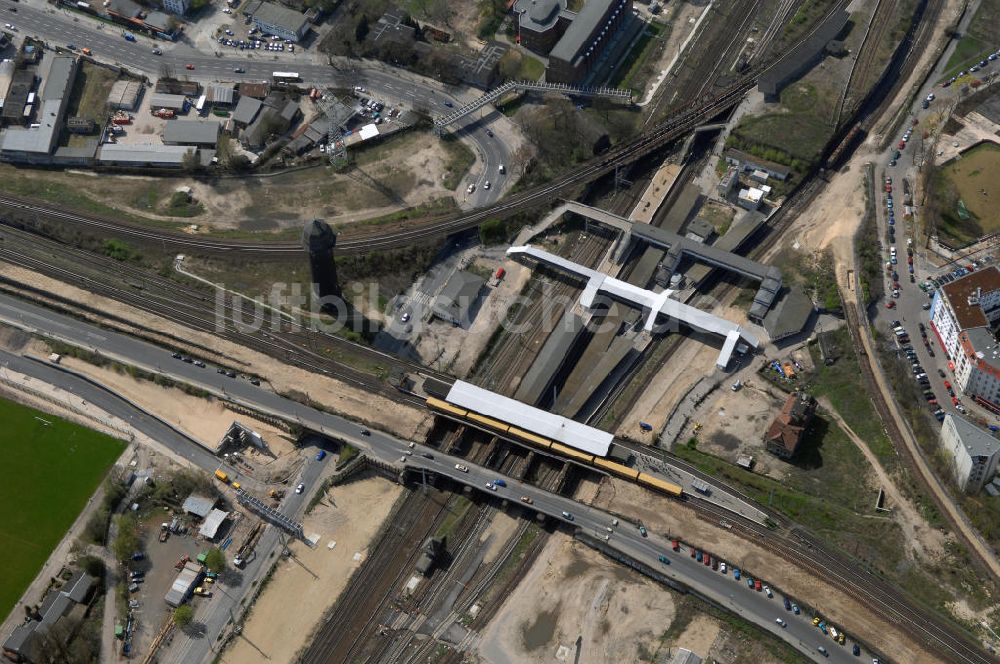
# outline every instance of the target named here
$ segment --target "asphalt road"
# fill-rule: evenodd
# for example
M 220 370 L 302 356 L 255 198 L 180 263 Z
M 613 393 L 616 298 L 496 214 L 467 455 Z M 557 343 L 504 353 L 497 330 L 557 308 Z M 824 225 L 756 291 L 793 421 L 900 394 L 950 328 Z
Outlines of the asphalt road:
M 309 61 L 309 54 L 302 49 L 291 58 L 285 54 L 264 56 L 265 51 L 242 51 L 221 47 L 218 55 L 200 52 L 188 44 L 155 40 L 136 34 L 137 42 L 125 41 L 121 26 L 109 25 L 77 12 L 9 0 L 1 0 L 0 7 L 4 22 L 13 22 L 20 34 L 37 37 L 56 47 L 90 48 L 95 59 L 125 67 L 134 72 L 140 72 L 154 80 L 159 77 L 164 66 L 172 68 L 174 76 L 206 83 L 224 81 L 270 81 L 273 71 L 296 71 L 306 85 L 346 87 L 361 85 L 368 89 L 366 94 L 403 101 L 411 108 L 425 108 L 433 117 L 450 111 L 445 102 L 459 106 L 475 97 L 463 89 L 443 85 L 433 80 L 391 68 L 378 62 L 338 60 L 338 67 Z M 476 191 L 465 199 L 468 206 L 481 207 L 494 203 L 502 193 L 508 176 L 499 174 L 499 166 L 510 164 L 510 154 L 506 144 L 489 129 L 501 116 L 496 110 L 486 110 L 454 123 L 452 130 L 459 137 L 466 138 L 482 161 L 481 171 L 471 173 L 466 183 L 477 182 Z M 163 55 L 152 54 L 154 46 L 162 50 Z M 492 183 L 489 191 L 483 186 L 487 179 Z M 194 65 L 194 70 L 185 69 L 188 64 Z
M 963 416 L 954 406 L 944 385 L 945 379 L 954 384 L 954 377 L 948 366 L 948 359 L 929 324 L 929 312 L 922 307 L 931 301 L 929 296 L 919 289 L 918 284 L 928 278 L 940 276 L 957 268 L 957 263 L 940 270 L 925 252 L 923 238 L 913 235 L 913 223 L 903 219 L 903 180 L 908 180 L 912 191 L 923 162 L 933 160 L 932 144 L 922 144 L 922 128 L 930 116 L 938 114 L 961 99 L 960 89 L 954 85 L 945 88 L 936 83 L 943 77 L 949 58 L 958 42 L 953 40 L 913 102 L 909 116 L 919 124 L 905 123 L 900 134 L 909 126 L 913 126 L 913 133 L 895 166 L 889 166 L 901 136 L 895 136 L 889 147 L 876 164 L 877 214 L 879 234 L 883 249 L 883 264 L 890 260 L 889 246 L 896 247 L 898 264 L 893 266 L 899 274 L 900 292 L 893 309 L 879 307 L 875 318 L 889 328 L 891 321 L 899 320 L 908 333 L 915 352 L 928 377 L 939 406 L 947 413 Z M 884 185 L 886 177 L 891 177 L 895 210 L 895 244 L 891 246 L 888 239 L 888 213 Z M 997 421 L 997 416 L 976 405 L 970 398 L 961 400 L 964 407 L 990 421 Z M 909 281 L 906 250 L 908 238 L 913 240 L 915 284 Z M 972 2 L 956 30 L 963 34 L 974 17 L 979 2 Z M 1000 76 L 1000 59 L 991 62 L 974 76 Z M 923 344 L 918 326 L 923 322 L 934 354 L 933 358 Z M 922 102 L 931 92 L 936 96 L 927 109 L 922 109 Z M 915 215 L 923 214 L 922 208 L 916 206 Z M 892 289 L 888 283 L 886 302 Z M 940 377 L 939 370 L 945 371 L 946 378 Z M 960 262 L 969 264 L 975 257 Z
M 105 355 L 223 394 L 254 408 L 300 422 L 305 427 L 354 444 L 375 458 L 398 466 L 423 467 L 486 492 L 485 484 L 497 478 L 497 473 L 418 445 L 411 450 L 408 442 L 375 430 L 364 436 L 359 425 L 338 416 L 315 410 L 240 379 L 230 379 L 210 367 L 202 368 L 173 359 L 167 350 L 0 294 L 0 320 L 101 352 Z M 834 643 L 809 624 L 810 616 L 795 616 L 783 609 L 780 598 L 769 599 L 763 594 L 749 590 L 745 584 L 693 561 L 683 550 L 679 556 L 670 551 L 670 542 L 652 532 L 644 538 L 634 525 L 623 522 L 609 534 L 613 516 L 507 477 L 507 487 L 499 487 L 494 495 L 519 503 L 521 496 L 529 496 L 533 502 L 530 509 L 563 521 L 563 510 L 574 516 L 567 526 L 581 528 L 599 537 L 608 536 L 610 545 L 652 567 L 659 567 L 666 575 L 694 588 L 697 592 L 781 637 L 815 661 L 828 661 L 815 650 L 821 644 L 828 648 L 831 661 L 856 662 L 847 649 Z M 276 554 L 280 536 L 275 528 L 267 528 L 257 547 L 258 556 L 249 562 L 233 584 L 221 584 L 217 597 L 201 604 L 195 619 L 205 625 L 205 638 L 177 637 L 162 659 L 166 662 L 199 662 L 211 659 L 215 639 L 230 618 L 230 612 L 262 572 L 264 563 Z M 325 472 L 332 472 L 332 464 L 313 460 L 307 463 L 297 481 L 307 485 L 302 495 L 288 494 L 280 510 L 296 519 Z M 788 622 L 783 628 L 774 621 L 779 616 Z M 667 565 L 657 560 L 663 554 L 672 561 Z M 467 473 L 455 468 L 458 463 L 468 466 Z M 812 603 L 821 603 L 818 598 L 809 598 Z

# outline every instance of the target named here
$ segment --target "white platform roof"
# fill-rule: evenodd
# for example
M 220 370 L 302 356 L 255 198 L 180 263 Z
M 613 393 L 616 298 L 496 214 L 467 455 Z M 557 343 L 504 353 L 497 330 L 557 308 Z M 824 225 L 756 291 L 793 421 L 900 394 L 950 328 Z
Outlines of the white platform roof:
M 658 314 L 682 322 L 695 329 L 723 337 L 725 341 L 717 362 L 718 366 L 724 368 L 728 363 L 737 341 L 741 338 L 752 347 L 757 348 L 759 343 L 757 338 L 739 325 L 671 298 L 672 290 L 665 290 L 659 293 L 641 288 L 543 250 L 527 245 L 508 249 L 507 254 L 513 257 L 526 256 L 587 280 L 580 302 L 586 308 L 593 308 L 599 295 L 606 295 L 649 311 L 644 327 L 648 331 L 653 331 Z
M 545 411 L 463 381 L 456 381 L 449 392 L 446 401 L 456 406 L 469 409 L 486 416 L 495 418 L 533 433 L 582 451 L 600 456 L 607 456 L 614 435 L 603 431 Z

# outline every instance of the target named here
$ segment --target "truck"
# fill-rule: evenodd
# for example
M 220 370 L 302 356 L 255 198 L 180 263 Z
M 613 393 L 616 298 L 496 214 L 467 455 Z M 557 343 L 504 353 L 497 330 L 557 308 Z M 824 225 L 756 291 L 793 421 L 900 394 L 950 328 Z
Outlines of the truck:
M 229 480 L 228 474 L 220 469 L 217 469 L 214 474 L 217 479 L 223 482 L 228 484 Z

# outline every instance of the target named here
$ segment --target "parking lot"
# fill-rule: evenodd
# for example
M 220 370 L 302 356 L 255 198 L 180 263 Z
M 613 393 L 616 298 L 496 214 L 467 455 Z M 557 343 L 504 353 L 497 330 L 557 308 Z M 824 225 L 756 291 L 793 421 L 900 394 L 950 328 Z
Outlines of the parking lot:
M 241 21 L 235 14 L 232 21 L 219 26 L 214 35 L 218 48 L 233 51 L 255 51 L 265 55 L 274 55 L 285 54 L 292 57 L 300 48 L 290 40 L 286 40 L 276 36 L 263 34 L 247 21 Z

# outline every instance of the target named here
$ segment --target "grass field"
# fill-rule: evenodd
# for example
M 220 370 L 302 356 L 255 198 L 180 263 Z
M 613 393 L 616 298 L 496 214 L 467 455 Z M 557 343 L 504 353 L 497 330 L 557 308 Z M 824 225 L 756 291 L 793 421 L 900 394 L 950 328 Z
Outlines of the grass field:
M 728 139 L 727 145 L 746 151 L 766 159 L 787 165 L 797 172 L 803 172 L 818 158 L 833 132 L 832 120 L 838 97 L 833 89 L 825 85 L 813 73 L 786 87 L 781 93 L 781 112 L 744 117 Z
M 933 204 L 939 233 L 964 243 L 973 241 L 985 235 L 1000 231 L 1000 208 L 997 203 L 1000 199 L 1000 146 L 990 143 L 984 143 L 968 151 L 958 158 L 932 173 L 931 184 L 934 193 Z M 959 200 L 972 215 L 967 219 L 962 219 L 959 215 Z
M 4 572 L 0 577 L 0 614 L 6 615 L 13 607 L 80 512 L 124 447 L 122 442 L 86 428 L 8 401 L 0 400 L 0 417 L 4 424 L 0 438 L 3 449 L 4 482 L 0 482 L 0 547 L 4 552 Z

